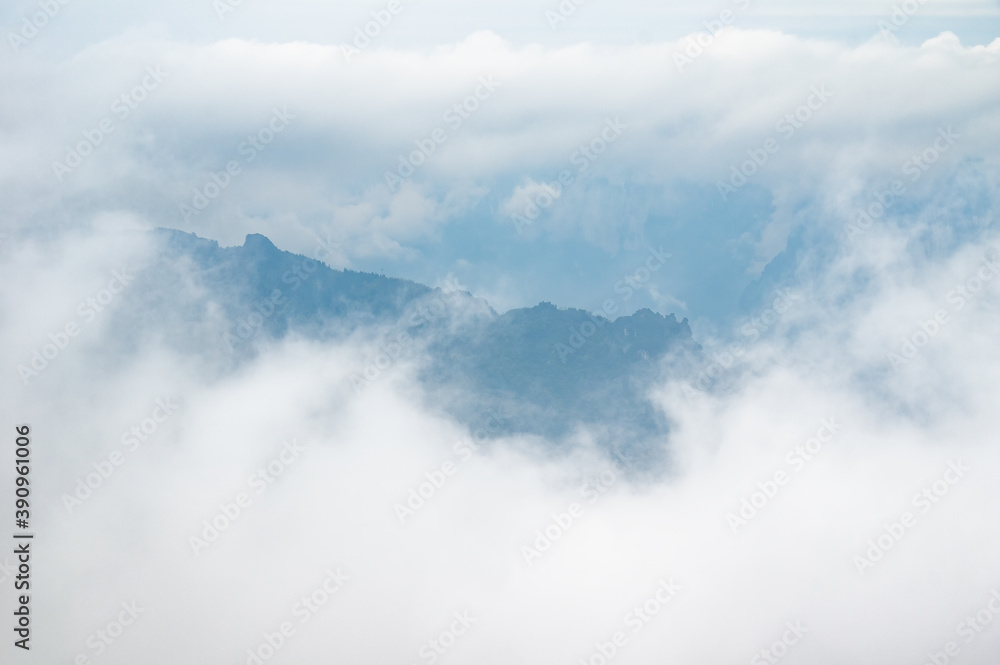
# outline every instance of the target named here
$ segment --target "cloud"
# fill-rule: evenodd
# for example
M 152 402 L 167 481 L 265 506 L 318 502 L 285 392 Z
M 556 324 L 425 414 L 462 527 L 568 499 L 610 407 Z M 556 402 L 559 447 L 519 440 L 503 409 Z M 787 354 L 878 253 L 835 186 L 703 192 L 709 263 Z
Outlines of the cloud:
M 685 247 L 651 289 L 626 303 L 627 308 L 654 307 L 666 314 L 686 302 L 685 314 L 702 331 L 722 325 L 772 261 L 789 262 L 789 243 L 805 231 L 841 236 L 898 181 L 904 190 L 876 221 L 904 226 L 961 210 L 970 219 L 988 215 L 995 150 L 996 92 L 989 79 L 999 43 L 962 45 L 950 32 L 917 44 L 874 37 L 854 43 L 736 25 L 715 35 L 633 43 L 518 43 L 482 30 L 436 47 L 383 44 L 347 61 L 336 43 L 227 38 L 199 40 L 127 32 L 95 43 L 65 59 L 25 58 L 0 70 L 12 94 L 4 119 L 10 131 L 0 145 L 16 166 L 0 176 L 4 229 L 66 229 L 118 216 L 195 232 L 230 246 L 259 231 L 290 250 L 310 255 L 318 237 L 341 239 L 336 266 L 392 273 L 431 284 L 452 270 L 476 292 L 497 294 L 504 306 L 531 306 L 545 299 L 593 311 L 646 246 Z M 555 183 L 572 178 L 559 197 L 519 233 L 514 210 L 533 183 Z M 601 143 L 609 122 L 624 126 L 616 141 Z M 88 151 L 68 173 L 57 167 Z M 101 121 L 112 122 L 113 132 L 100 134 Z M 149 68 L 164 78 L 152 87 Z M 281 115 L 281 132 L 269 127 Z
M 120 616 L 121 604 L 134 601 L 143 613 L 106 647 L 102 662 L 244 662 L 290 623 L 276 657 L 303 664 L 350 658 L 358 662 L 422 662 L 421 649 L 445 648 L 441 660 L 542 662 L 584 660 L 614 644 L 621 662 L 750 660 L 763 649 L 787 649 L 789 662 L 919 660 L 954 640 L 969 663 L 986 663 L 996 648 L 995 631 L 985 630 L 971 641 L 958 632 L 1000 583 L 991 572 L 996 541 L 988 527 L 1000 511 L 991 483 L 1000 461 L 994 445 L 996 280 L 971 284 L 997 240 L 987 233 L 929 256 L 908 232 L 879 226 L 858 246 L 843 245 L 825 271 L 803 272 L 795 286 L 804 298 L 758 339 L 739 338 L 746 350 L 705 394 L 668 375 L 654 397 L 675 424 L 665 446 L 673 462 L 665 476 L 628 468 L 591 448 L 583 431 L 575 448 L 554 456 L 542 440 L 505 438 L 480 444 L 491 406 L 484 403 L 482 423 L 466 431 L 426 401 L 409 364 L 398 365 L 358 396 L 346 378 L 365 358 L 363 347 L 289 339 L 237 369 L 219 369 L 165 349 L 155 339 L 183 333 L 183 316 L 164 308 L 149 340 L 130 352 L 122 348 L 113 310 L 103 326 L 87 328 L 27 387 L 10 371 L 2 387 L 12 418 L 32 426 L 38 543 L 37 570 L 48 579 L 33 595 L 39 651 L 49 660 L 98 655 L 87 639 Z M 20 241 L 6 248 L 8 278 L 16 271 L 25 287 L 3 302 L 3 348 L 12 349 L 7 368 L 42 343 L 59 315 L 33 316 L 40 298 L 62 284 L 65 302 L 46 308 L 74 318 L 73 304 L 106 282 L 105 271 L 120 264 L 142 266 L 148 249 L 120 232 L 71 233 L 45 245 Z M 178 405 L 133 451 L 125 436 L 155 415 L 159 399 Z M 896 369 L 890 360 L 904 337 L 919 342 L 916 354 Z M 930 337 L 916 335 L 941 308 L 951 317 Z M 85 495 L 79 483 L 96 485 L 70 513 L 64 495 Z M 960 308 L 952 291 L 976 286 Z M 346 581 L 319 593 L 331 572 Z M 115 450 L 125 459 L 107 473 Z
M 528 183 L 553 182 L 566 169 L 579 181 L 534 224 L 536 232 L 592 243 L 613 255 L 627 238 L 652 231 L 655 217 L 690 217 L 694 211 L 672 191 L 693 182 L 729 200 L 722 187 L 760 187 L 771 193 L 777 206 L 760 239 L 748 238 L 758 269 L 780 251 L 796 222 L 793 211 L 833 202 L 836 215 L 847 215 L 871 196 L 864 185 L 901 177 L 901 165 L 934 143 L 940 129 L 962 136 L 911 192 L 928 192 L 966 159 L 993 159 L 996 89 L 985 80 L 998 56 L 997 46 L 963 46 L 947 33 L 918 47 L 891 45 L 877 40 L 854 46 L 767 31 L 726 29 L 679 73 L 673 57 L 689 48 L 689 40 L 622 46 L 517 46 L 485 31 L 436 49 L 380 49 L 347 63 L 337 46 L 303 42 L 267 43 L 233 38 L 204 44 L 119 37 L 93 45 L 65 62 L 28 61 L 4 72 L 5 86 L 21 92 L 10 99 L 7 124 L 18 138 L 5 144 L 19 166 L 2 177 L 8 227 L 66 226 L 107 212 L 126 211 L 162 226 L 181 227 L 235 244 L 248 232 L 264 231 L 307 253 L 314 234 L 334 232 L 356 239 L 353 259 L 417 256 L 419 243 L 468 218 L 478 205 L 496 205 L 493 223 L 506 225 L 510 243 L 517 235 L 508 213 Z M 437 129 L 448 136 L 395 193 L 388 191 L 386 177 Z M 611 117 L 628 125 L 621 138 L 593 160 L 575 161 Z M 187 215 L 180 206 L 192 206 L 234 162 L 239 171 L 203 209 Z M 493 77 L 499 86 L 462 118 L 452 111 L 480 90 L 480 77 Z M 146 67 L 161 68 L 164 80 L 149 91 L 132 92 L 149 79 Z M 90 153 L 69 173 L 54 173 L 73 151 Z M 631 211 L 622 211 L 615 188 L 630 182 Z M 268 132 L 276 110 L 292 116 L 281 133 Z M 143 96 L 122 118 L 121 96 Z M 92 146 L 103 118 L 115 129 Z M 950 91 L 945 95 L 926 95 L 927 86 Z
M 386 20 L 387 3 L 297 1 L 291 4 L 199 2 L 66 4 L 32 31 L 38 3 L 11 3 L 2 10 L 0 142 L 0 340 L 5 427 L 32 426 L 35 656 L 47 662 L 272 662 L 691 662 L 929 662 L 958 647 L 963 664 L 989 663 L 997 652 L 996 498 L 997 238 L 993 230 L 998 186 L 996 2 L 927 0 L 879 34 L 895 7 L 864 2 L 753 2 L 732 21 L 701 3 L 581 3 L 553 30 L 546 16 L 559 2 L 468 6 L 440 0 L 409 4 Z M 282 248 L 311 256 L 322 241 L 327 263 L 462 285 L 502 309 L 547 300 L 563 305 L 682 308 L 707 352 L 700 375 L 664 374 L 650 398 L 671 422 L 670 438 L 651 443 L 670 462 L 661 470 L 610 456 L 584 428 L 562 449 L 538 437 L 483 436 L 502 415 L 488 402 L 471 428 L 453 422 L 417 377 L 422 355 L 395 364 L 359 395 L 349 383 L 381 339 L 376 329 L 327 345 L 294 334 L 279 342 L 253 338 L 258 355 L 241 361 L 212 352 L 232 323 L 183 264 L 170 285 L 142 281 L 155 250 L 144 231 L 177 227 L 231 245 L 262 232 Z M 521 234 L 512 220 L 566 173 L 573 177 Z M 617 280 L 637 272 L 653 249 L 673 256 L 623 299 Z M 378 17 L 368 45 L 347 57 L 344 47 Z M 15 470 L 4 463 L 0 485 L 12 488 Z M 158 300 L 166 290 L 183 305 L 175 311 Z M 0 587 L 14 584 L 0 555 Z

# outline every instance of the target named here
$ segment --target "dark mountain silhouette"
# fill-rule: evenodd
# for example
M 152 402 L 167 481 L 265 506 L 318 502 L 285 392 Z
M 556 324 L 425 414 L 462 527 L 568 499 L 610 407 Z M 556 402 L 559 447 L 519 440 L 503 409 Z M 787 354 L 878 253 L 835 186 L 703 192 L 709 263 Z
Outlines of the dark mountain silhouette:
M 486 302 L 466 292 L 447 292 L 406 280 L 347 270 L 336 270 L 309 258 L 280 250 L 262 235 L 248 235 L 243 247 L 220 247 L 217 242 L 179 231 L 160 229 L 155 232 L 157 250 L 151 263 L 139 272 L 131 296 L 153 306 L 141 311 L 174 313 L 182 330 L 161 334 L 163 342 L 200 354 L 210 364 L 236 366 L 257 353 L 261 345 L 294 334 L 323 341 L 354 337 L 378 341 L 379 353 L 361 360 L 351 383 L 354 390 L 363 390 L 403 357 L 420 359 L 419 374 L 429 407 L 445 412 L 476 427 L 492 413 L 504 416 L 501 431 L 538 434 L 557 440 L 584 424 L 595 431 L 606 445 L 632 447 L 638 440 L 665 434 L 668 427 L 646 396 L 651 385 L 667 371 L 685 371 L 701 352 L 686 321 L 645 309 L 612 321 L 578 309 L 561 309 L 547 302 L 498 314 Z M 148 336 L 148 327 L 134 320 L 128 326 Z

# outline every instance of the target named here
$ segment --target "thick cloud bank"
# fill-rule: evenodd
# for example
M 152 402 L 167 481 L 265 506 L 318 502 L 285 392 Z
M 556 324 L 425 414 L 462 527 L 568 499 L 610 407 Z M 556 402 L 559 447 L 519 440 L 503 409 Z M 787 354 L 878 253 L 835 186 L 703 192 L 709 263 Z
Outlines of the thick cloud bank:
M 364 354 L 357 348 L 290 339 L 236 370 L 221 373 L 163 350 L 154 334 L 142 348 L 123 351 L 113 321 L 114 297 L 89 322 L 87 299 L 108 300 L 115 278 L 139 272 L 151 249 L 134 235 L 74 235 L 4 243 L 4 281 L 3 322 L 5 429 L 31 424 L 35 482 L 35 657 L 49 662 L 154 663 L 326 663 L 768 662 L 933 662 L 929 653 L 971 664 L 993 662 L 998 646 L 997 518 L 996 375 L 1000 368 L 996 239 L 986 234 L 933 258 L 900 232 L 872 227 L 863 245 L 845 246 L 826 273 L 791 285 L 803 297 L 753 341 L 710 348 L 720 363 L 703 385 L 666 379 L 653 397 L 677 424 L 666 445 L 677 464 L 670 475 L 651 478 L 629 462 L 595 452 L 582 431 L 574 451 L 553 456 L 544 441 L 489 437 L 499 415 L 485 408 L 479 428 L 463 429 L 421 407 L 410 367 L 400 365 L 358 395 L 346 380 Z M 27 383 L 12 369 L 59 345 L 61 330 L 74 321 L 80 328 Z M 150 329 L 169 337 L 183 322 L 166 310 Z M 12 486 L 13 470 L 4 464 L 4 486 Z M 846 298 L 847 283 L 865 284 Z

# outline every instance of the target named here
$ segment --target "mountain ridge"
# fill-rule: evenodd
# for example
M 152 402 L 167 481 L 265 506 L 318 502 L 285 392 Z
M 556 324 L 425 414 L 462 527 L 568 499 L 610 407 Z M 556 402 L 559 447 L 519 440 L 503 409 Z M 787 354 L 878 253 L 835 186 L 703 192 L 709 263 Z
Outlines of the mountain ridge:
M 292 333 L 323 341 L 337 341 L 366 330 L 394 328 L 418 343 L 421 360 L 418 376 L 431 402 L 466 423 L 492 408 L 499 408 L 509 414 L 506 431 L 564 438 L 581 426 L 619 432 L 613 438 L 622 441 L 666 433 L 668 425 L 647 398 L 650 388 L 668 372 L 684 371 L 701 352 L 687 320 L 645 309 L 611 319 L 576 308 L 560 308 L 547 301 L 501 313 L 467 291 L 444 290 L 405 279 L 330 267 L 321 261 L 282 250 L 262 234 L 248 234 L 242 246 L 223 247 L 216 241 L 173 229 L 155 229 L 154 236 L 159 244 L 153 264 L 145 268 L 140 292 L 153 293 L 160 306 L 177 313 L 196 332 L 181 337 L 197 340 L 200 322 L 213 318 L 216 334 L 221 326 L 223 344 L 209 342 L 207 355 L 231 353 L 236 365 L 256 355 L 260 342 L 282 339 Z M 364 376 L 361 368 L 352 375 L 354 388 Z

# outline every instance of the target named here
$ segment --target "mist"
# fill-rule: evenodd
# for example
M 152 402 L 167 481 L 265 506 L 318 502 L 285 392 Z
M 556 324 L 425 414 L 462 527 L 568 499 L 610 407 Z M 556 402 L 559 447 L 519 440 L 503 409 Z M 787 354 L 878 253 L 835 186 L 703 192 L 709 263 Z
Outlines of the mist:
M 562 448 L 540 438 L 496 435 L 497 414 L 485 403 L 479 426 L 461 426 L 427 405 L 415 372 L 419 359 L 397 363 L 360 393 L 348 381 L 366 357 L 362 343 L 320 343 L 299 337 L 259 344 L 259 355 L 231 368 L 209 368 L 155 340 L 122 354 L 112 309 L 85 326 L 75 306 L 98 293 L 123 265 L 138 274 L 152 249 L 143 234 L 83 233 L 4 244 L 3 278 L 19 287 L 3 304 L 3 340 L 9 368 L 31 363 L 31 352 L 73 319 L 82 329 L 36 377 L 7 372 L 3 393 L 17 424 L 31 425 L 35 487 L 35 658 L 68 663 L 360 662 L 577 663 L 680 661 L 925 663 L 953 642 L 963 663 L 990 663 L 999 641 L 994 631 L 998 501 L 990 482 L 999 468 L 995 445 L 997 291 L 993 281 L 971 283 L 996 241 L 987 235 L 932 259 L 910 246 L 903 231 L 885 227 L 859 247 L 844 247 L 824 277 L 805 277 L 793 286 L 806 297 L 754 341 L 737 332 L 705 350 L 720 360 L 710 385 L 666 376 L 650 397 L 673 423 L 669 435 L 651 443 L 667 453 L 671 465 L 650 474 L 622 455 L 597 447 L 583 428 Z M 855 299 L 842 298 L 845 280 L 877 269 L 878 274 Z M 154 328 L 164 339 L 181 330 L 182 320 L 166 310 Z M 949 292 L 963 284 L 980 287 L 958 308 Z M 908 354 L 903 337 L 921 344 L 896 368 L 889 354 Z M 743 343 L 739 355 L 726 356 L 733 340 Z M 928 324 L 943 309 L 948 323 Z

